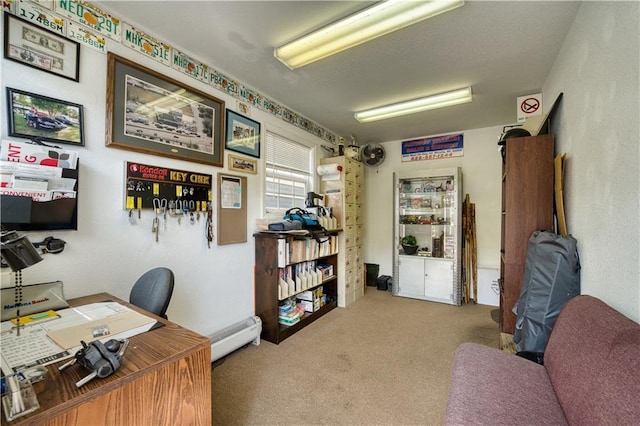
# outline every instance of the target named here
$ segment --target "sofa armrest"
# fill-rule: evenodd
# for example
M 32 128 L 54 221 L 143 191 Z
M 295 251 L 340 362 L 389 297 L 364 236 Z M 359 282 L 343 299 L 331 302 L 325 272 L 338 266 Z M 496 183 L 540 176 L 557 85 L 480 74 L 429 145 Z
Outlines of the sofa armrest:
M 457 348 L 452 367 L 452 375 L 444 421 L 445 425 L 517 424 L 558 425 L 568 424 L 556 397 L 544 366 L 494 348 L 472 343 L 464 343 Z

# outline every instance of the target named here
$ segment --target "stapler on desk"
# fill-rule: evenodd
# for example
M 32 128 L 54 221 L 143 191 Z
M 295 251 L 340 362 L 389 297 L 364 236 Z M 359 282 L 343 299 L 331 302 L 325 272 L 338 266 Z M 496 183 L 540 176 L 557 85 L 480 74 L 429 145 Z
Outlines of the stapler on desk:
M 59 367 L 60 372 L 77 362 L 92 372 L 79 381 L 75 385 L 79 388 L 96 377 L 100 378 L 104 378 L 109 376 L 119 369 L 121 365 L 122 358 L 129 344 L 129 339 L 118 340 L 112 339 L 103 344 L 99 339 L 88 344 L 81 340 L 82 347 L 75 355 L 73 359 Z

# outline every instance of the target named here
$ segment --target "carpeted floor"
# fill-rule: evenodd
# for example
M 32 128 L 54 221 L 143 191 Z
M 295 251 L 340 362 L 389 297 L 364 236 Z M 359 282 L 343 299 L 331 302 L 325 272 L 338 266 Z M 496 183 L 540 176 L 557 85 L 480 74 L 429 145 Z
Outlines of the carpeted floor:
M 454 306 L 393 296 L 370 286 L 364 297 L 347 308 L 336 309 L 278 345 L 264 341 L 258 346 L 251 345 L 232 354 L 212 371 L 213 425 L 425 425 L 440 424 L 444 414 L 453 354 L 460 343 L 471 341 L 498 348 L 500 336 L 498 326 L 492 318 L 494 307 L 479 305 Z

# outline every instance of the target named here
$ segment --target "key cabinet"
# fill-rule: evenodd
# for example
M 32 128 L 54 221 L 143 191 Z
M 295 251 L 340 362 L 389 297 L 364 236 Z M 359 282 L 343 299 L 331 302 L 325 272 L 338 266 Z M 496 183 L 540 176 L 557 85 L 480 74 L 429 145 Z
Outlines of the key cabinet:
M 324 205 L 331 208 L 338 221 L 338 228 L 343 229 L 339 234 L 341 248 L 338 258 L 341 272 L 338 278 L 338 306 L 346 307 L 353 303 L 364 295 L 366 286 L 364 278 L 364 201 L 364 166 L 361 162 L 342 156 L 321 159 L 321 164 L 339 164 L 343 169 L 339 179 L 333 180 L 322 180 L 321 185 L 321 191 L 324 195 Z
M 255 312 L 262 320 L 262 339 L 277 344 L 337 307 L 338 291 L 337 287 L 338 267 L 338 245 L 337 232 L 317 240 L 308 236 L 285 233 L 272 233 L 260 232 L 255 234 Z M 291 325 L 280 324 L 280 306 L 291 300 L 307 299 L 306 295 L 319 293 L 320 288 L 323 298 L 315 305 L 315 299 L 311 301 L 311 312 L 305 312 L 298 322 Z M 288 286 L 283 290 L 283 282 Z

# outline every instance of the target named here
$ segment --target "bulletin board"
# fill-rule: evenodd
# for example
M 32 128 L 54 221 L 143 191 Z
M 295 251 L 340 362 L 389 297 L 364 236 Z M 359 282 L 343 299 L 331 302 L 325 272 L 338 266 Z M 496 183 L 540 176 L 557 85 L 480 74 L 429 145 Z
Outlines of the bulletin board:
M 217 244 L 220 245 L 242 243 L 247 241 L 247 208 L 246 177 L 223 174 L 219 173 L 217 179 L 217 235 L 218 233 Z

